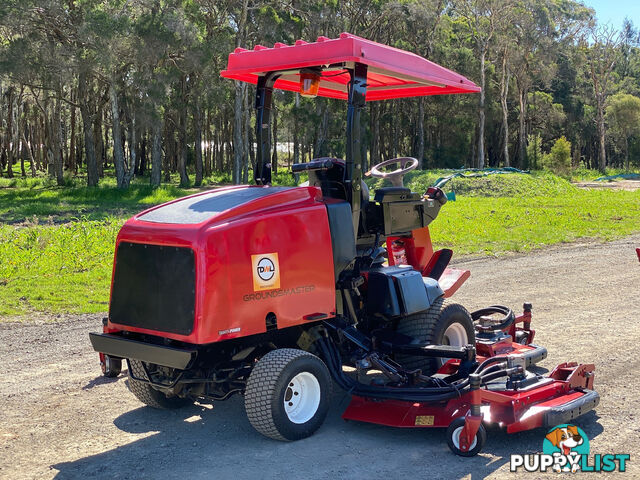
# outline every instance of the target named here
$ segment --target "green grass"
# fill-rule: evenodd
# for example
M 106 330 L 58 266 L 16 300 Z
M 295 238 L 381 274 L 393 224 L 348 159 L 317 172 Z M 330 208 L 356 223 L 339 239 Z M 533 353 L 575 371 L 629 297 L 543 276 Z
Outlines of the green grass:
M 598 178 L 605 176 L 612 176 L 620 174 L 633 173 L 640 173 L 640 172 L 637 168 L 633 168 L 629 171 L 619 168 L 615 168 L 607 167 L 604 174 L 596 170 L 592 170 L 584 168 L 577 168 L 571 171 L 570 176 L 571 181 L 575 182 L 579 182 L 592 181 Z
M 640 191 L 633 192 L 625 191 L 578 190 L 569 194 L 555 196 L 486 198 L 476 197 L 458 197 L 457 202 L 448 202 L 442 209 L 438 217 L 430 227 L 434 243 L 441 247 L 453 248 L 456 254 L 493 254 L 526 251 L 554 244 L 571 242 L 581 239 L 611 240 L 640 231 Z
M 98 187 L 91 188 L 84 186 L 84 178 L 65 178 L 65 187 L 58 187 L 52 179 L 41 176 L 34 178 L 0 178 L 0 223 L 12 224 L 31 221 L 35 218 L 39 223 L 50 222 L 58 223 L 75 220 L 80 217 L 90 220 L 100 220 L 113 217 L 125 218 L 151 206 L 204 190 L 230 183 L 227 175 L 222 174 L 206 178 L 201 188 L 181 188 L 168 183 L 156 188 L 149 186 L 148 179 L 142 178 L 136 179 L 128 189 L 117 189 L 114 178 L 103 179 Z M 283 170 L 274 175 L 274 185 L 294 185 L 294 176 Z
M 569 181 L 547 172 L 536 171 L 529 174 L 519 174 L 515 173 L 490 175 L 473 177 L 456 177 L 450 180 L 443 188 L 447 193 L 453 191 L 457 195 L 476 197 L 510 197 L 523 196 L 527 197 L 542 196 L 552 196 L 568 194 L 577 190 Z M 405 185 L 409 187 L 414 191 L 423 192 L 429 187 L 434 185 L 439 178 L 446 177 L 452 174 L 454 170 L 432 170 L 430 171 L 414 171 L 405 176 Z M 366 179 L 369 186 L 373 188 L 389 185 L 386 181 L 375 179 Z
M 110 187 L 89 188 L 85 187 L 44 187 L 22 188 L 0 188 L 0 222 L 9 224 L 30 221 L 35 217 L 41 223 L 51 220 L 56 223 L 72 221 L 82 217 L 88 220 L 99 220 L 111 217 L 125 217 L 156 204 L 165 202 L 198 191 L 194 189 L 182 189 L 172 186 L 164 186 L 155 189 L 149 186 L 133 185 L 128 189 L 122 190 Z
M 60 225 L 35 225 L 16 227 L 7 225 L 0 227 L 0 316 L 26 316 L 33 312 L 62 313 L 86 313 L 107 311 L 108 296 L 115 239 L 123 220 L 111 219 L 98 221 L 81 218 L 76 221 Z
M 20 317 L 27 319 L 33 314 L 82 313 L 103 312 L 107 310 L 115 239 L 120 226 L 132 214 L 150 206 L 198 191 L 167 186 L 154 189 L 140 181 L 127 190 L 118 190 L 109 182 L 92 189 L 81 186 L 76 179 L 66 188 L 55 187 L 44 178 L 21 180 L 0 179 L 0 319 Z M 456 179 L 453 184 L 458 200 L 445 205 L 431 228 L 432 238 L 437 247 L 452 247 L 458 256 L 465 254 L 497 254 L 516 251 L 528 251 L 550 245 L 585 239 L 611 240 L 640 230 L 640 192 L 588 190 L 577 189 L 567 181 L 549 174 L 536 173 L 532 175 L 500 175 L 471 179 Z M 414 173 L 408 177 L 408 184 L 416 191 L 422 191 L 446 171 Z M 290 183 L 291 177 L 283 171 L 278 177 L 279 183 Z

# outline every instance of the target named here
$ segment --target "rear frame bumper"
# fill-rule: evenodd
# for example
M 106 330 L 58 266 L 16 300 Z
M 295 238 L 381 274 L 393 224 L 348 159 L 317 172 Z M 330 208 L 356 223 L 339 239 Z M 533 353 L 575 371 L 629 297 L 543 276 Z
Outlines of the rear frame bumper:
M 166 346 L 157 345 L 139 341 L 124 338 L 116 335 L 105 333 L 89 333 L 90 340 L 95 351 L 117 358 L 133 359 L 168 367 L 184 370 L 188 368 L 197 355 L 197 350 L 193 349 L 184 349 Z

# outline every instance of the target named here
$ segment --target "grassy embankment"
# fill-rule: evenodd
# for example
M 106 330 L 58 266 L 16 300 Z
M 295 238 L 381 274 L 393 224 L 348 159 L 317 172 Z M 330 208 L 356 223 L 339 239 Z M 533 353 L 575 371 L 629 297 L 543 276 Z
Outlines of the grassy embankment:
M 142 184 L 135 184 L 128 190 L 120 191 L 108 185 L 93 189 L 77 186 L 58 188 L 43 180 L 0 180 L 0 319 L 30 316 L 41 311 L 48 314 L 101 312 L 107 310 L 114 241 L 120 226 L 129 216 L 149 206 L 194 192 L 174 187 L 151 188 Z M 433 240 L 440 247 L 452 247 L 457 254 L 497 254 L 513 251 L 527 251 L 549 245 L 587 238 L 611 240 L 640 230 L 640 192 L 600 190 L 588 191 L 577 189 L 567 181 L 548 174 L 494 176 L 472 179 L 456 179 L 445 188 L 455 190 L 458 201 L 447 203 L 431 228 Z M 418 192 L 423 190 L 444 172 L 410 173 L 406 182 Z

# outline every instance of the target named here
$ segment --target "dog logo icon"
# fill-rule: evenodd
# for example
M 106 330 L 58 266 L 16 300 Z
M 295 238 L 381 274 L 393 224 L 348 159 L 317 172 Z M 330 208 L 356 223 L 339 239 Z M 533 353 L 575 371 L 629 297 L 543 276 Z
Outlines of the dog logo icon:
M 562 471 L 568 471 L 575 472 L 580 470 L 580 457 L 589 453 L 589 440 L 585 433 L 577 426 L 568 424 L 563 424 L 555 427 L 548 432 L 543 443 L 543 452 L 554 456 L 558 460 L 554 462 L 554 470 L 559 472 Z

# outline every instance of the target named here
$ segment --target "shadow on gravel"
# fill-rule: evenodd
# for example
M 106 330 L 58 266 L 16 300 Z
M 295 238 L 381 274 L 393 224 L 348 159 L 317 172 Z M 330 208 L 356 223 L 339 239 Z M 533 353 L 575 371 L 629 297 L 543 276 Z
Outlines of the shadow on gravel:
M 89 381 L 86 385 L 82 387 L 82 390 L 89 390 L 97 386 L 114 383 L 127 377 L 120 375 L 118 377 L 112 378 L 105 377 L 104 375 L 101 375 Z
M 163 478 L 196 479 L 200 478 L 255 479 L 283 477 L 311 479 L 338 478 L 352 479 L 367 478 L 458 478 L 471 475 L 473 479 L 486 478 L 508 463 L 510 453 L 533 453 L 541 451 L 545 431 L 539 430 L 510 435 L 499 429 L 490 429 L 483 454 L 472 458 L 463 458 L 453 455 L 446 445 L 444 430 L 397 429 L 375 425 L 344 421 L 339 417 L 349 401 L 346 395 L 337 393 L 325 423 L 314 436 L 297 442 L 287 443 L 270 440 L 256 433 L 247 421 L 241 396 L 214 405 L 196 404 L 180 410 L 162 411 L 144 407 L 127 412 L 114 420 L 115 427 L 129 434 L 149 434 L 143 438 L 104 453 L 51 466 L 58 471 L 57 479 L 78 478 Z M 602 431 L 595 414 L 589 414 L 577 423 L 592 438 Z

